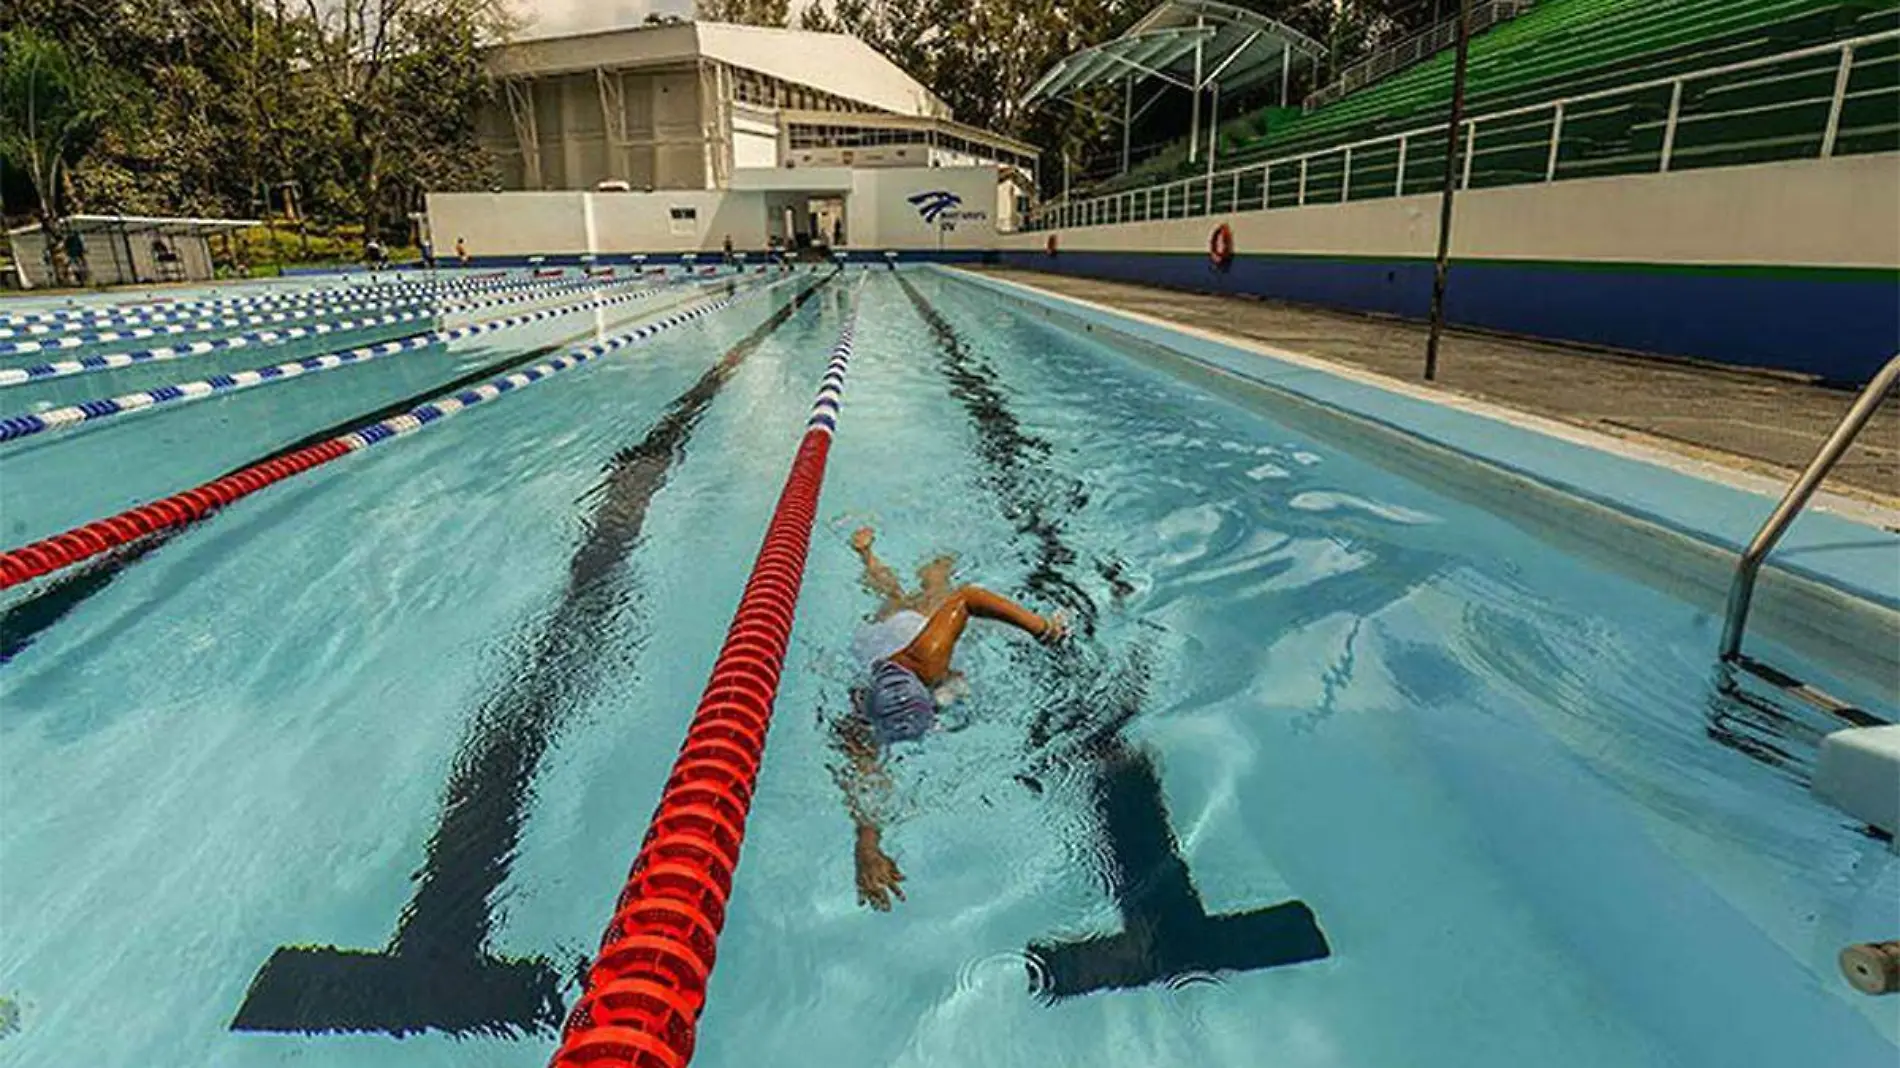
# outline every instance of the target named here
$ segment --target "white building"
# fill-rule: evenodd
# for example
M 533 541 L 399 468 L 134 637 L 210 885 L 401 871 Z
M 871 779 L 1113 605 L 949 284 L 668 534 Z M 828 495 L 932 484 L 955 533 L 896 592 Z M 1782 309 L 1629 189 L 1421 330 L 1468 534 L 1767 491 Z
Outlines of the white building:
M 490 50 L 489 65 L 503 89 L 477 118 L 482 143 L 501 164 L 501 191 L 485 194 L 430 194 L 427 227 L 441 249 L 462 238 L 476 256 L 672 252 L 714 249 L 760 250 L 772 245 L 963 250 L 986 247 L 999 225 L 1008 229 L 1034 186 L 1036 150 L 1030 145 L 956 122 L 945 104 L 883 55 L 849 35 L 702 22 L 672 24 L 512 42 Z
M 504 190 L 584 190 L 624 182 L 631 190 L 727 189 L 736 170 L 752 168 L 996 165 L 1033 177 L 1037 151 L 1028 145 L 956 122 L 942 101 L 884 56 L 850 35 L 704 22 L 693 22 L 517 41 L 492 49 L 488 61 L 503 90 L 478 118 L 483 145 L 500 161 Z

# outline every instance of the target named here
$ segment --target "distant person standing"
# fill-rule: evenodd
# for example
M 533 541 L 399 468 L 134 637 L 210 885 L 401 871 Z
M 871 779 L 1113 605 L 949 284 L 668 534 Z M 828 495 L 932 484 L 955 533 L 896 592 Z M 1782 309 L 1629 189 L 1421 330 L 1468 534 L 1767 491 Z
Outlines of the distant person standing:
M 86 245 L 81 234 L 75 230 L 68 232 L 64 240 L 63 248 L 74 283 L 81 286 L 89 284 L 90 277 Z
M 463 267 L 469 266 L 470 262 L 470 257 L 466 243 L 463 237 L 458 236 L 455 245 L 455 252 L 459 265 Z
M 372 237 L 365 243 L 365 257 L 369 268 L 373 271 L 381 270 L 388 265 L 388 255 L 383 245 L 376 238 Z
M 151 248 L 153 259 L 161 278 L 168 280 L 173 280 L 184 277 L 179 254 L 161 236 L 154 237 Z
M 734 260 L 734 246 L 731 234 L 724 235 L 722 247 L 723 260 L 726 264 L 730 265 Z
M 425 268 L 432 270 L 436 267 L 436 262 L 432 244 L 429 240 L 425 239 L 419 242 L 420 259 Z

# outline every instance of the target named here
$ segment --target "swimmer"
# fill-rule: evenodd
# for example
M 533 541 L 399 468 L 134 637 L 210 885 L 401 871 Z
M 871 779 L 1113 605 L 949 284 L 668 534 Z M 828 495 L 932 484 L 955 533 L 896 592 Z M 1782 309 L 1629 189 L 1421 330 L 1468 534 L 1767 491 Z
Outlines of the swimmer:
M 952 557 L 940 556 L 917 570 L 921 588 L 908 593 L 894 571 L 875 555 L 873 531 L 867 527 L 855 531 L 850 545 L 864 562 L 863 585 L 882 599 L 879 608 L 852 641 L 853 659 L 866 674 L 852 692 L 853 714 L 838 725 L 839 744 L 850 764 L 839 772 L 855 827 L 856 884 L 860 903 L 887 912 L 893 896 L 902 901 L 904 876 L 882 847 L 880 822 L 871 810 L 870 795 L 889 788 L 881 756 L 894 743 L 922 740 L 936 724 L 938 710 L 962 694 L 962 678 L 951 669 L 951 656 L 971 616 L 1004 622 L 1047 643 L 1059 640 L 1068 632 L 1062 613 L 1041 616 L 995 593 L 970 585 L 951 588 Z

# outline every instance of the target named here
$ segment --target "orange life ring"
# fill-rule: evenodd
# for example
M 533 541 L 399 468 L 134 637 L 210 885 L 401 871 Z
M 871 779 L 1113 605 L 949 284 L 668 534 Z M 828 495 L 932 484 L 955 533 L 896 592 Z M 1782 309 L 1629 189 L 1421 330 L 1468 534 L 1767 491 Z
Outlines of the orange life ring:
M 1226 271 L 1230 266 L 1234 257 L 1234 241 L 1231 228 L 1223 222 L 1212 231 L 1209 243 L 1209 253 L 1210 261 L 1217 270 Z
M 1051 233 L 1046 240 L 1045 249 L 1048 256 L 1053 257 L 1058 254 L 1058 239 L 1056 233 Z

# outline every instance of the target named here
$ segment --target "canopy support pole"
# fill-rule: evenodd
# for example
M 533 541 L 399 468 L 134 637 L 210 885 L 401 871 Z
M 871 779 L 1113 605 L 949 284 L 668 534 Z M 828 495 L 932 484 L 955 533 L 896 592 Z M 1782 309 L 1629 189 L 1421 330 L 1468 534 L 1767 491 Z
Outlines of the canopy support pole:
M 1188 162 L 1193 163 L 1197 161 L 1200 124 L 1201 98 L 1203 81 L 1204 36 L 1197 34 L 1194 51 L 1194 72 L 1192 90 L 1191 129 L 1188 147 Z M 1204 29 L 1204 18 L 1196 17 L 1196 31 Z
M 1126 176 L 1129 171 L 1129 129 L 1134 123 L 1134 78 L 1130 78 L 1121 84 L 1121 173 Z

